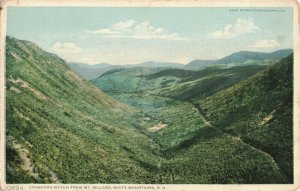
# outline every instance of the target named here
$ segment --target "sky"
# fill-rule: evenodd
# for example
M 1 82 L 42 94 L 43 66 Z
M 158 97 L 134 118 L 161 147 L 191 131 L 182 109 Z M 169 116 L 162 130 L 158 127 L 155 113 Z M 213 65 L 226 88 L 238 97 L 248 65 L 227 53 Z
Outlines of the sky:
M 7 20 L 7 35 L 20 39 L 32 41 L 45 50 L 56 54 L 68 62 L 76 62 L 90 64 L 106 63 L 115 64 L 135 64 L 148 61 L 174 62 L 185 64 L 196 59 L 206 60 L 211 59 L 218 59 L 238 51 L 253 51 L 268 52 L 288 48 L 293 48 L 293 8 L 206 8 L 202 7 L 170 8 L 157 8 L 137 7 L 133 8 L 119 7 L 24 7 L 8 7 Z

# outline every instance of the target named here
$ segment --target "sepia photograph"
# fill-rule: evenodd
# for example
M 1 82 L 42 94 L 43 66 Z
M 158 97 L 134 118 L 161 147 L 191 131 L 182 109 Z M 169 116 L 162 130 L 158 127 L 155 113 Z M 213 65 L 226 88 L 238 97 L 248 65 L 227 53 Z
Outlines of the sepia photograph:
M 299 171 L 296 160 L 299 132 L 299 92 L 295 85 L 299 80 L 296 64 L 299 52 L 298 5 L 296 1 L 275 1 L 259 6 L 222 1 L 206 4 L 199 2 L 185 4 L 181 1 L 163 1 L 143 3 L 88 1 L 84 3 L 64 1 L 60 2 L 18 0 L 3 2 L 1 13 L 1 172 L 1 189 L 6 191 L 25 190 L 175 190 L 234 190 L 227 186 L 240 185 L 249 190 L 264 190 L 263 184 L 270 190 L 295 190 L 299 186 Z

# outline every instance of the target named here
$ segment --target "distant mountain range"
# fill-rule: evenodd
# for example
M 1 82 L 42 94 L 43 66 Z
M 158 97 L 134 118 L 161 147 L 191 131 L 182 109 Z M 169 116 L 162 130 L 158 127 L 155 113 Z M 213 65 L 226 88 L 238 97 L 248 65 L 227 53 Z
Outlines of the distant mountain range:
M 87 64 L 72 62 L 69 63 L 69 64 L 74 66 L 77 67 L 94 68 L 92 69 L 99 68 L 105 68 L 110 66 L 112 65 L 107 63 L 93 64 Z
M 289 55 L 294 51 L 291 49 L 283 49 L 281 50 L 275 51 L 270 53 L 260 52 L 241 51 L 240 52 L 234 53 L 221 59 L 216 61 L 215 64 L 220 64 L 239 63 L 243 63 L 249 60 L 260 60 L 258 61 L 269 59 L 281 59 Z
M 88 80 L 96 79 L 97 78 L 108 71 L 115 69 L 125 68 L 132 67 L 160 68 L 179 68 L 198 69 L 203 68 L 214 65 L 225 65 L 229 66 L 246 65 L 269 65 L 274 63 L 287 56 L 293 52 L 293 49 L 283 49 L 272 52 L 268 53 L 264 52 L 260 52 L 242 51 L 231 54 L 220 59 L 214 60 L 201 60 L 197 59 L 190 62 L 186 64 L 175 63 L 171 62 L 162 62 L 150 61 L 137 64 L 123 65 L 114 65 L 107 63 L 103 63 L 92 65 L 81 63 L 76 63 L 72 62 L 68 63 L 69 67 L 73 69 L 77 73 L 84 78 Z
M 70 68 L 72 69 L 82 77 L 88 80 L 94 79 L 98 77 L 107 71 L 118 68 L 122 68 L 122 66 L 117 65 L 113 65 L 106 63 L 104 63 L 92 65 L 87 64 L 70 62 L 71 63 L 67 63 Z
M 242 51 L 234 53 L 217 60 L 195 60 L 191 62 L 186 65 L 188 67 L 202 67 L 207 66 L 213 64 L 242 64 L 264 64 L 267 62 L 274 61 L 278 61 L 278 60 L 286 57 L 292 53 L 293 53 L 293 49 L 281 49 L 283 50 L 279 50 L 272 52 L 268 53 L 264 52 L 260 52 Z
M 133 67 L 137 67 L 156 68 L 177 68 L 184 67 L 185 65 L 177 63 L 160 62 L 148 61 L 150 62 L 145 62 L 137 64 L 121 65 L 114 65 L 106 63 L 102 63 L 93 65 L 81 63 L 69 62 L 68 64 L 71 69 L 72 69 L 82 77 L 88 80 L 91 80 L 96 78 L 100 76 L 108 71 L 115 69 L 126 68 Z

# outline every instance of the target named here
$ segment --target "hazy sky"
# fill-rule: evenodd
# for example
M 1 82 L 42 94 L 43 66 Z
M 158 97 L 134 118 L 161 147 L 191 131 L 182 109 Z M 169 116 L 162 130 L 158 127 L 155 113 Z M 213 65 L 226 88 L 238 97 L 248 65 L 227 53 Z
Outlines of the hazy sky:
M 92 64 L 105 62 L 113 64 L 133 64 L 148 61 L 161 61 L 186 63 L 195 59 L 216 59 L 241 50 L 258 51 L 268 52 L 285 48 L 293 48 L 293 25 L 292 21 L 293 15 L 293 8 L 266 8 L 262 9 L 246 8 L 235 10 L 228 8 L 106 8 L 44 7 L 8 7 L 7 35 L 35 42 L 45 50 L 56 54 L 66 60 Z

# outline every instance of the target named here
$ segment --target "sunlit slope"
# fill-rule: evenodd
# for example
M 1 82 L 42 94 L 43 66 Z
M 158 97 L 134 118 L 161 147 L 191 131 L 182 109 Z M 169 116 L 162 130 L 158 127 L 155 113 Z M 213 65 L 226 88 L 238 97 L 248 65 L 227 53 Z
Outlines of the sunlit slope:
M 8 183 L 35 182 L 91 183 L 125 183 L 151 182 L 154 175 L 147 170 L 158 165 L 160 158 L 155 152 L 157 146 L 147 137 L 139 132 L 134 126 L 147 126 L 146 122 L 142 120 L 142 114 L 138 111 L 109 97 L 99 89 L 93 86 L 73 72 L 59 57 L 44 51 L 32 43 L 8 37 L 6 47 L 6 107 L 7 165 L 7 179 Z
M 171 97 L 175 99 L 183 100 L 187 100 L 195 98 L 204 98 L 210 96 L 239 82 L 242 80 L 246 79 L 260 71 L 264 70 L 267 66 L 257 65 L 252 65 L 250 66 L 239 66 L 226 68 L 220 67 L 211 67 L 203 69 L 196 71 L 187 71 L 176 69 L 172 69 L 159 72 L 148 77 L 150 79 L 157 78 L 163 76 L 164 78 L 169 77 L 177 77 L 181 79 L 177 83 L 169 84 L 152 91 L 151 94 L 157 94 L 162 96 Z
M 291 55 L 264 71 L 258 74 L 253 77 L 239 83 L 232 87 L 204 100 L 198 100 L 199 105 L 209 120 L 218 128 L 225 132 L 237 137 L 253 146 L 270 154 L 287 177 L 291 183 L 293 180 L 293 94 L 293 56 Z
M 198 97 L 202 98 L 207 97 L 217 92 L 227 88 L 255 74 L 260 71 L 264 70 L 268 66 L 260 65 L 253 65 L 249 66 L 240 66 L 227 68 L 221 67 L 212 67 L 196 71 L 183 69 L 142 68 L 138 67 L 134 68 L 130 68 L 112 71 L 110 71 L 96 79 L 90 81 L 94 84 L 110 95 L 129 94 L 137 94 L 146 92 L 152 95 L 157 95 L 165 97 L 170 97 L 175 99 L 186 100 Z

